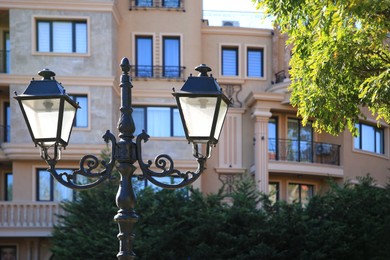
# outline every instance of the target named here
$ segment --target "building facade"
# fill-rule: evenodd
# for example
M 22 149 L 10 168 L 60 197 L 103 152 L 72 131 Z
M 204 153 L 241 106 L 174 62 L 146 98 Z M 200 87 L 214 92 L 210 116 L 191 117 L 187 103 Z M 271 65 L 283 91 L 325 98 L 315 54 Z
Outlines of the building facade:
M 82 108 L 78 113 L 70 141 L 57 167 L 67 172 L 78 168 L 79 159 L 86 154 L 99 155 L 106 146 L 101 137 L 107 129 L 115 133 L 119 115 L 120 97 L 119 81 L 120 71 L 119 63 L 122 57 L 128 57 L 132 68 L 134 117 L 138 134 L 144 128 L 152 138 L 143 146 L 145 159 L 152 159 L 159 154 L 169 154 L 175 161 L 175 166 L 183 171 L 194 170 L 196 164 L 183 133 L 171 89 L 179 89 L 197 65 L 204 63 L 213 69 L 212 73 L 232 102 L 219 143 L 207 163 L 207 169 L 193 186 L 206 193 L 216 192 L 224 185 L 228 191 L 232 182 L 244 175 L 253 176 L 260 191 L 273 194 L 275 199 L 304 202 L 310 197 L 326 190 L 329 177 L 340 182 L 346 180 L 356 181 L 356 177 L 371 174 L 380 185 L 385 185 L 390 175 L 390 134 L 389 125 L 383 123 L 379 129 L 370 113 L 358 125 L 360 136 L 355 138 L 347 131 L 337 136 L 316 133 L 309 123 L 303 127 L 295 109 L 289 104 L 289 61 L 291 53 L 286 43 L 286 36 L 270 29 L 244 28 L 230 21 L 217 26 L 209 26 L 202 16 L 202 1 L 182 0 L 131 0 L 127 1 L 109 0 L 0 0 L 0 252 L 14 254 L 20 259 L 48 259 L 52 256 L 49 249 L 52 227 L 56 220 L 55 214 L 60 213 L 59 201 L 74 197 L 73 191 L 60 186 L 46 171 L 47 165 L 41 159 L 37 148 L 33 144 L 14 96 L 24 91 L 32 77 L 38 77 L 36 72 L 46 67 L 55 72 L 69 94 Z

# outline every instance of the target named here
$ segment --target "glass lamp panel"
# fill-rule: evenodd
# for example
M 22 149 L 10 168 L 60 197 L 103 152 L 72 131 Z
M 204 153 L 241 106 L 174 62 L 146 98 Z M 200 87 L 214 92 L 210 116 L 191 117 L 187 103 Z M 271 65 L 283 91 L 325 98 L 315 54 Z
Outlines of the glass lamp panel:
M 51 138 L 56 138 L 57 134 L 58 121 L 59 117 L 60 98 L 53 98 L 51 99 L 43 99 L 23 100 L 21 101 L 34 137 L 34 139 Z
M 221 100 L 220 106 L 219 108 L 218 117 L 216 122 L 216 126 L 214 134 L 214 138 L 217 140 L 218 140 L 223 126 L 224 120 L 225 119 L 228 108 L 227 102 L 226 104 L 225 101 Z
M 76 108 L 67 101 L 65 99 L 64 103 L 64 107 L 63 118 L 61 134 L 61 139 L 67 143 L 69 139 L 70 135 L 73 125 L 74 118 L 76 113 Z
M 188 132 L 188 137 L 201 137 L 205 138 L 210 137 L 216 106 L 217 101 L 217 97 L 198 97 L 194 98 L 190 97 L 179 97 L 185 122 Z

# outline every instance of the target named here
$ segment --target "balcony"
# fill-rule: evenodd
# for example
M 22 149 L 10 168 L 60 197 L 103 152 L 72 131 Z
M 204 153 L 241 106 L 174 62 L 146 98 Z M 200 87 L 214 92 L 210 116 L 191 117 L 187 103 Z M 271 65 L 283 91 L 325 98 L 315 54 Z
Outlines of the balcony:
M 142 10 L 155 9 L 172 10 L 181 11 L 185 12 L 184 5 L 184 0 L 130 0 L 130 5 L 129 10 Z
M 164 79 L 183 80 L 184 82 L 184 73 L 185 67 L 181 66 L 142 66 L 133 65 L 131 68 L 130 72 L 130 76 L 135 79 L 140 79 L 140 78 L 144 79 L 148 78 L 159 79 Z
M 50 202 L 45 203 L 41 202 L 19 203 L 21 202 L 4 202 L 3 200 L 0 204 L 0 237 L 10 236 L 8 237 L 29 236 L 50 236 L 52 231 L 53 225 L 57 223 L 57 214 L 64 214 L 64 211 L 60 207 L 58 203 Z
M 269 142 L 268 153 L 270 161 L 284 161 L 295 162 L 312 163 L 333 165 L 340 166 L 340 145 L 326 143 L 307 141 L 302 141 L 290 139 L 271 139 L 270 137 Z

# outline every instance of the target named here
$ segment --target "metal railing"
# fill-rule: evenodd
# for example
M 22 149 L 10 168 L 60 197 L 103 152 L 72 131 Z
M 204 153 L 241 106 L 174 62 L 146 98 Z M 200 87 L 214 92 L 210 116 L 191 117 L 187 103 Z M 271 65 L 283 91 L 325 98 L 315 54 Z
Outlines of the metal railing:
M 290 161 L 301 162 L 314 163 L 334 165 L 340 165 L 340 145 L 318 142 L 309 141 L 305 141 L 290 139 L 276 139 L 270 138 L 268 142 L 268 150 L 269 160 L 282 161 Z
M 135 10 L 142 9 L 140 10 L 153 9 L 163 9 L 172 10 L 185 11 L 184 6 L 184 0 L 130 0 L 130 5 L 129 10 Z
M 131 68 L 130 72 L 130 76 L 133 78 L 158 78 L 169 79 L 184 80 L 184 73 L 185 67 L 181 66 L 150 66 L 132 65 Z
M 52 228 L 57 222 L 57 215 L 61 214 L 62 215 L 64 214 L 64 210 L 59 206 L 59 203 L 52 202 L 48 203 L 41 203 L 43 202 L 36 203 L 32 202 L 28 203 L 8 202 L 0 202 L 0 227 L 15 228 L 22 228 L 41 227 Z

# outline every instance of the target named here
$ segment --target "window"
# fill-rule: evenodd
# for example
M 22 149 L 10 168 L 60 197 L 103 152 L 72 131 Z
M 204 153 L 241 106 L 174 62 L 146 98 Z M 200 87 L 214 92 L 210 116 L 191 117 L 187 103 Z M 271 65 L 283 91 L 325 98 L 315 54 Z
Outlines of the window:
M 152 36 L 136 36 L 136 72 L 135 72 L 137 77 L 153 77 L 153 41 Z
M 17 256 L 17 249 L 16 245 L 3 245 L 1 246 L 0 247 L 0 255 L 2 260 L 4 259 L 5 260 L 9 259 L 10 260 L 14 260 L 18 259 Z
M 279 201 L 279 183 L 277 182 L 270 182 L 269 185 L 269 198 L 272 203 Z
M 180 38 L 178 37 L 169 37 L 165 36 L 164 38 L 163 36 L 163 77 L 173 78 L 177 78 L 180 77 Z
M 10 142 L 10 118 L 11 120 L 10 111 L 10 103 L 8 102 L 4 102 L 4 121 L 3 128 L 4 126 L 3 132 L 2 141 L 6 142 Z
M 278 160 L 278 146 L 277 133 L 278 127 L 277 122 L 277 118 L 270 118 L 268 122 L 268 149 L 269 159 L 272 160 Z
M 222 75 L 225 76 L 238 76 L 238 47 L 222 47 L 222 62 L 221 66 L 222 70 Z
M 72 53 L 87 53 L 87 25 L 86 21 L 82 21 L 46 20 L 37 20 L 37 51 L 40 52 Z
M 302 120 L 298 119 L 288 118 L 288 140 L 286 144 L 287 153 L 287 157 L 289 161 L 311 162 L 313 157 L 313 137 L 312 122 L 308 121 L 305 127 L 302 124 Z
M 258 78 L 264 77 L 264 60 L 263 53 L 264 53 L 262 48 L 248 48 L 247 51 L 247 77 L 251 77 Z
M 145 7 L 152 7 L 153 5 L 153 0 L 136 0 L 136 6 Z
M 43 169 L 37 169 L 37 201 L 55 201 L 57 202 L 65 200 L 73 200 L 73 190 L 64 186 L 54 179 L 49 172 Z M 73 171 L 69 169 L 57 169 L 58 172 L 65 172 L 70 173 Z
M 171 8 L 176 8 L 180 7 L 180 0 L 162 0 L 162 3 L 164 7 Z
M 313 185 L 294 183 L 289 183 L 288 186 L 288 202 L 291 203 L 299 203 L 306 206 L 309 201 L 309 199 L 313 197 L 314 193 L 314 187 Z
M 12 201 L 13 197 L 13 174 L 11 173 L 5 173 L 5 193 L 4 195 L 5 201 Z
M 83 128 L 87 128 L 88 126 L 88 99 L 87 95 L 68 95 L 77 103 L 78 103 L 81 108 L 77 110 L 77 111 L 74 123 L 74 127 Z
M 0 72 L 9 73 L 10 73 L 10 37 L 10 33 L 8 32 L 4 32 L 4 42 L 5 52 L 3 58 L 5 60 L 1 61 L 4 62 L 3 65 L 0 70 L 1 70 Z
M 364 124 L 365 123 L 359 123 L 355 125 L 358 128 L 359 134 L 358 136 L 354 138 L 354 148 L 379 154 L 384 154 L 384 129 L 377 128 L 376 126 Z
M 144 129 L 149 135 L 157 137 L 181 136 L 185 136 L 179 112 L 177 108 L 169 107 L 135 107 L 133 110 L 133 117 L 135 124 L 136 130 L 135 134 L 140 134 Z

